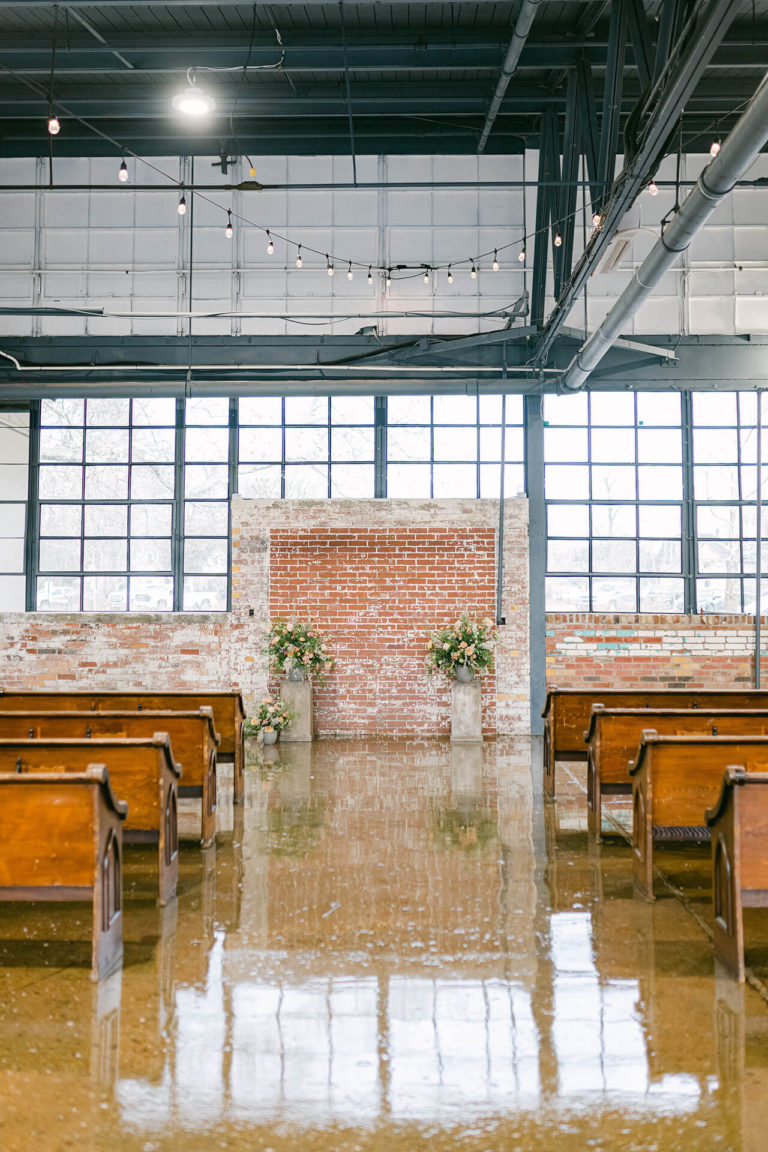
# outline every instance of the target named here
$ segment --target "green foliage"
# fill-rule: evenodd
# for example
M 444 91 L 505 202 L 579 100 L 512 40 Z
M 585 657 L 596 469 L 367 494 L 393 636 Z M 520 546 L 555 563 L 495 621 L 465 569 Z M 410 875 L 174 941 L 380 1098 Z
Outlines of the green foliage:
M 290 725 L 295 718 L 293 710 L 280 699 L 273 700 L 271 696 L 265 696 L 253 716 L 246 719 L 243 725 L 243 730 L 246 737 L 254 736 L 264 730 L 273 730 L 279 732 Z
M 477 674 L 483 674 L 493 667 L 494 652 L 496 636 L 492 622 L 488 617 L 481 621 L 474 620 L 465 612 L 453 623 L 431 634 L 427 643 L 427 665 L 429 674 L 440 672 L 452 679 L 456 677 L 456 669 L 462 665 Z
M 333 670 L 334 661 L 327 651 L 325 633 L 310 620 L 304 621 L 278 619 L 273 622 L 268 635 L 268 649 L 271 670 L 280 674 L 288 672 L 292 669 L 299 669 L 309 676 L 317 679 L 320 684 L 325 684 L 325 674 Z

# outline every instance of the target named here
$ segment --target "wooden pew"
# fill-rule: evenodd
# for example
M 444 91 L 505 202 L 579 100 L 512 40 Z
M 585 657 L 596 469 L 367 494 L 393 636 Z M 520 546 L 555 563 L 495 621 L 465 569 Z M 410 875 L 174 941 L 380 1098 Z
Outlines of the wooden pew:
M 243 726 L 245 712 L 241 693 L 237 690 L 188 691 L 172 692 L 125 691 L 0 691 L 0 711 L 60 711 L 145 711 L 160 710 L 187 711 L 207 707 L 213 710 L 215 727 L 220 736 L 218 759 L 233 760 L 234 804 L 241 804 L 244 800 L 244 776 L 245 760 Z
M 591 711 L 594 704 L 602 703 L 608 708 L 644 708 L 654 709 L 677 708 L 768 709 L 768 691 L 749 689 L 606 689 L 600 688 L 574 689 L 561 689 L 548 685 L 546 703 L 542 713 L 545 725 L 544 746 L 543 784 L 545 796 L 551 798 L 555 797 L 555 766 L 557 760 L 583 760 L 587 758 L 583 735 L 589 725 Z
M 125 843 L 157 843 L 159 903 L 165 903 L 175 896 L 178 877 L 178 837 L 177 824 L 179 767 L 173 762 L 168 734 L 156 732 L 152 737 L 71 739 L 59 738 L 0 740 L 0 773 L 81 772 L 95 758 L 108 767 L 112 791 L 129 806 L 122 835 Z
M 653 840 L 679 840 L 705 841 L 709 839 L 705 813 L 717 800 L 726 766 L 734 762 L 743 763 L 748 771 L 768 769 L 768 736 L 710 736 L 660 735 L 652 730 L 644 730 L 635 762 L 629 761 L 629 771 L 632 783 L 633 827 L 632 852 L 634 885 L 639 894 L 653 900 Z
M 768 908 L 768 772 L 747 772 L 743 766 L 726 767 L 717 803 L 705 813 L 712 840 L 712 884 L 714 920 L 714 945 L 716 957 L 743 982 L 745 978 L 743 907 Z
M 63 711 L 0 712 L 0 739 L 124 737 L 151 737 L 157 732 L 167 732 L 171 739 L 172 759 L 181 766 L 184 782 L 178 785 L 178 796 L 199 798 L 215 821 L 217 797 L 217 748 L 219 737 L 214 728 L 212 708 L 202 707 L 193 711 L 151 711 L 83 712 Z M 207 843 L 211 833 L 206 824 L 202 839 Z
M 121 826 L 128 808 L 114 797 L 105 765 L 89 764 L 84 772 L 0 775 L 0 901 L 92 901 L 93 911 L 91 976 L 96 981 L 107 976 L 122 964 L 122 849 Z
M 725 710 L 706 707 L 677 709 L 607 708 L 601 703 L 593 706 L 589 727 L 585 735 L 588 763 L 588 830 L 598 843 L 601 839 L 602 796 L 631 794 L 632 787 L 628 771 L 628 762 L 635 755 L 644 729 L 652 728 L 661 735 L 768 735 L 768 709 Z

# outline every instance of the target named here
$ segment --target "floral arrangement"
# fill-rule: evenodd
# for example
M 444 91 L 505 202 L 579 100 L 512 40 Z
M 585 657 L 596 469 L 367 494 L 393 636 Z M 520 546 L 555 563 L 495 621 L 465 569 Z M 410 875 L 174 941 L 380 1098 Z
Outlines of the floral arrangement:
M 291 724 L 295 718 L 292 710 L 280 699 L 275 700 L 267 694 L 262 700 L 255 714 L 244 721 L 243 730 L 246 737 L 254 736 L 263 731 L 274 731 L 279 732 Z
M 333 670 L 334 662 L 327 649 L 325 633 L 310 620 L 305 621 L 289 620 L 278 618 L 272 623 L 268 636 L 268 649 L 271 669 L 278 673 L 287 673 L 294 669 L 300 670 L 311 677 L 315 677 L 322 685 L 325 681 L 325 674 Z
M 440 672 L 451 678 L 455 678 L 457 668 L 462 665 L 478 675 L 488 671 L 492 668 L 496 636 L 492 622 L 488 617 L 480 622 L 472 619 L 467 613 L 463 613 L 455 622 L 431 634 L 427 643 L 427 665 L 429 674 Z

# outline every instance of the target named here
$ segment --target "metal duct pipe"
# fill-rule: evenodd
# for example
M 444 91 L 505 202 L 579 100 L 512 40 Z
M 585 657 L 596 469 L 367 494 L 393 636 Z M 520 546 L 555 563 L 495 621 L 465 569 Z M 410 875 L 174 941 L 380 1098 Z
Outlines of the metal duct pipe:
M 568 390 L 579 390 L 621 333 L 626 322 L 648 297 L 665 272 L 671 267 L 678 255 L 688 247 L 695 234 L 752 163 L 768 140 L 768 74 L 766 74 L 746 109 L 723 144 L 719 153 L 703 171 L 694 187 L 671 222 L 664 231 L 600 326 L 585 343 L 571 362 L 559 383 Z
M 477 148 L 478 155 L 483 152 L 511 78 L 514 73 L 531 28 L 537 10 L 542 0 L 522 0 L 522 6 L 511 37 L 499 79 L 488 110 Z

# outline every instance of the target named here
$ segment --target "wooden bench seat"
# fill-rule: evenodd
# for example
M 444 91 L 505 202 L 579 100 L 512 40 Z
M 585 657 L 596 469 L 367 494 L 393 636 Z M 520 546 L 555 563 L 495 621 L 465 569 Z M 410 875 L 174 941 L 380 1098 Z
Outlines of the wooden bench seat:
M 190 691 L 174 692 L 115 691 L 0 691 L 0 712 L 41 710 L 48 711 L 182 711 L 197 710 L 203 707 L 212 708 L 215 728 L 219 736 L 218 759 L 233 761 L 234 804 L 242 804 L 244 799 L 245 759 L 243 728 L 245 713 L 241 692 L 234 690 Z
M 709 839 L 705 813 L 717 801 L 726 765 L 736 762 L 744 765 L 747 771 L 768 770 L 768 736 L 709 736 L 661 735 L 650 729 L 642 733 L 636 762 L 630 761 L 629 771 L 632 782 L 633 831 L 632 845 L 633 877 L 637 893 L 653 900 L 653 840 L 666 839 L 704 841 Z
M 158 844 L 158 898 L 161 905 L 175 897 L 178 875 L 178 782 L 181 771 L 172 758 L 169 739 L 166 733 L 155 733 L 152 737 L 71 739 L 0 739 L 0 773 L 81 772 L 94 760 L 106 764 L 113 793 L 128 805 L 128 813 L 123 828 L 123 843 Z
M 543 785 L 545 796 L 551 798 L 555 797 L 555 768 L 557 760 L 583 760 L 588 758 L 583 736 L 589 725 L 593 704 L 602 703 L 608 708 L 647 708 L 651 709 L 704 707 L 728 709 L 768 709 L 768 691 L 749 689 L 607 689 L 603 688 L 567 689 L 549 686 L 544 710 Z
M 717 958 L 743 982 L 745 978 L 743 907 L 768 908 L 768 772 L 747 772 L 744 766 L 731 766 L 726 767 L 717 803 L 705 813 L 712 840 L 712 881 L 714 924 L 713 942 Z
M 121 965 L 123 953 L 122 920 L 122 826 L 128 806 L 114 798 L 106 766 L 91 764 L 82 772 L 0 775 L 0 901 L 92 901 L 93 915 L 91 978 L 101 980 Z
M 588 788 L 588 825 L 590 834 L 599 842 L 601 838 L 602 796 L 631 794 L 632 788 L 627 763 L 635 756 L 644 729 L 653 729 L 662 735 L 768 735 L 768 709 L 741 710 L 712 709 L 708 707 L 676 709 L 607 708 L 602 704 L 595 704 L 592 710 L 589 728 L 585 734 L 588 762 L 587 776 Z

